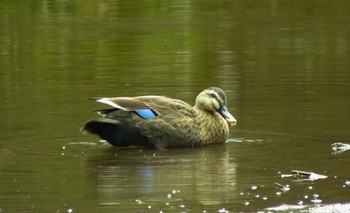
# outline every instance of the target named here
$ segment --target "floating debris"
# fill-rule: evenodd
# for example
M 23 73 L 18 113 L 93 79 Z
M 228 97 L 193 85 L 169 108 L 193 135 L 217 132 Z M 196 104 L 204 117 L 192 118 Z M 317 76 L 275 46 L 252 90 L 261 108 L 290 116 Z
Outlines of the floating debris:
M 312 203 L 317 204 L 321 203 L 322 201 L 323 200 L 319 199 L 319 195 L 318 194 L 314 194 L 313 197 L 314 198 L 310 200 Z
M 325 175 L 323 175 L 318 174 L 311 172 L 307 172 L 299 170 L 292 170 L 292 172 L 296 178 L 300 178 L 306 180 L 312 180 L 310 181 L 321 179 L 325 179 L 329 177 Z
M 251 190 L 255 190 L 259 187 L 255 185 L 254 185 L 252 187 L 251 185 Z
M 172 190 L 172 192 L 173 194 L 180 193 L 180 190 Z
M 276 193 L 277 196 L 281 196 L 282 194 L 283 193 L 279 191 L 277 192 Z
M 247 206 L 251 203 L 248 201 L 244 201 L 241 203 L 245 206 Z
M 220 213 L 228 213 L 230 211 L 228 211 L 224 208 L 220 209 L 217 211 Z
M 281 174 L 282 179 L 283 178 L 294 177 L 294 175 L 292 174 Z
M 311 172 L 309 172 L 298 170 L 292 170 L 292 174 L 282 174 L 281 176 L 282 178 L 291 177 L 295 178 L 301 181 L 314 181 L 320 179 L 324 179 L 328 178 L 328 176 L 315 173 Z
M 73 209 L 68 206 L 64 201 L 62 201 L 64 206 L 65 206 L 67 213 L 72 213 L 73 211 Z
M 279 186 L 282 191 L 282 192 L 286 192 L 290 190 L 290 188 L 288 184 L 287 185 L 283 185 L 277 182 L 273 183 L 278 186 Z
M 335 154 L 338 154 L 344 152 L 348 150 L 350 150 L 350 144 L 340 143 L 342 142 L 338 142 L 334 143 L 331 145 L 333 150 Z

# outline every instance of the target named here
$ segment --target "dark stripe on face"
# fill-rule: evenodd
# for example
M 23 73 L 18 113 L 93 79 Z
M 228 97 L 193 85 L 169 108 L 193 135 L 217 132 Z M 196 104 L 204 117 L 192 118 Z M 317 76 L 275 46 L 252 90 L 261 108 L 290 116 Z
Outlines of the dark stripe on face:
M 222 92 L 224 91 L 216 87 L 212 87 L 208 89 L 211 91 L 212 91 L 214 92 L 209 94 L 211 94 L 213 98 L 215 98 L 218 102 L 226 105 L 226 96 L 224 92 Z

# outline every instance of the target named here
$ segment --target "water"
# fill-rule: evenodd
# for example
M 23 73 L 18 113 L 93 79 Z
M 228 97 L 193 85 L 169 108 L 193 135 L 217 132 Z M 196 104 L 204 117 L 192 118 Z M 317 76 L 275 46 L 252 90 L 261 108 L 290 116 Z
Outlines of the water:
M 337 142 L 350 143 L 349 124 L 350 48 L 349 1 L 178 1 L 150 1 L 42 1 L 28 2 L 4 1 L 0 10 L 0 97 L 1 101 L 0 172 L 0 212 L 146 212 L 250 212 L 279 210 L 319 212 L 349 209 L 350 172 L 348 168 L 350 151 L 335 154 L 331 145 Z M 229 110 L 238 119 L 238 125 L 231 128 L 228 144 L 192 149 L 157 150 L 142 148 L 116 148 L 100 142 L 96 137 L 81 135 L 78 130 L 83 122 L 96 116 L 92 111 L 102 106 L 86 99 L 93 97 L 155 94 L 178 98 L 192 104 L 200 91 L 211 86 L 219 86 L 227 92 Z M 280 175 L 291 174 L 293 170 L 302 170 L 328 176 L 328 178 L 312 181 L 300 181 Z M 282 192 L 275 182 L 291 187 L 289 191 Z

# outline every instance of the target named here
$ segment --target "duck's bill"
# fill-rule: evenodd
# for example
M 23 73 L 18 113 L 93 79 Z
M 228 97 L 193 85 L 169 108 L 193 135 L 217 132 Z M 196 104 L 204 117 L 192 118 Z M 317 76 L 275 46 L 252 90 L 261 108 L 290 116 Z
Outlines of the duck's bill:
M 219 110 L 218 111 L 223 118 L 229 123 L 232 125 L 236 125 L 237 121 L 229 112 L 230 111 L 228 111 L 226 106 L 221 106 Z

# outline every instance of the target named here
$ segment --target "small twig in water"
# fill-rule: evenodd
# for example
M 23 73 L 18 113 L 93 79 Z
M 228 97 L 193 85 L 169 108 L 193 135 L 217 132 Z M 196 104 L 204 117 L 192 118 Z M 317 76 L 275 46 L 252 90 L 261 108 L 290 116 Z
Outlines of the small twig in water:
M 283 185 L 277 182 L 274 182 L 274 184 L 280 187 L 282 191 L 284 191 L 285 192 L 290 190 L 290 189 L 289 185 Z

